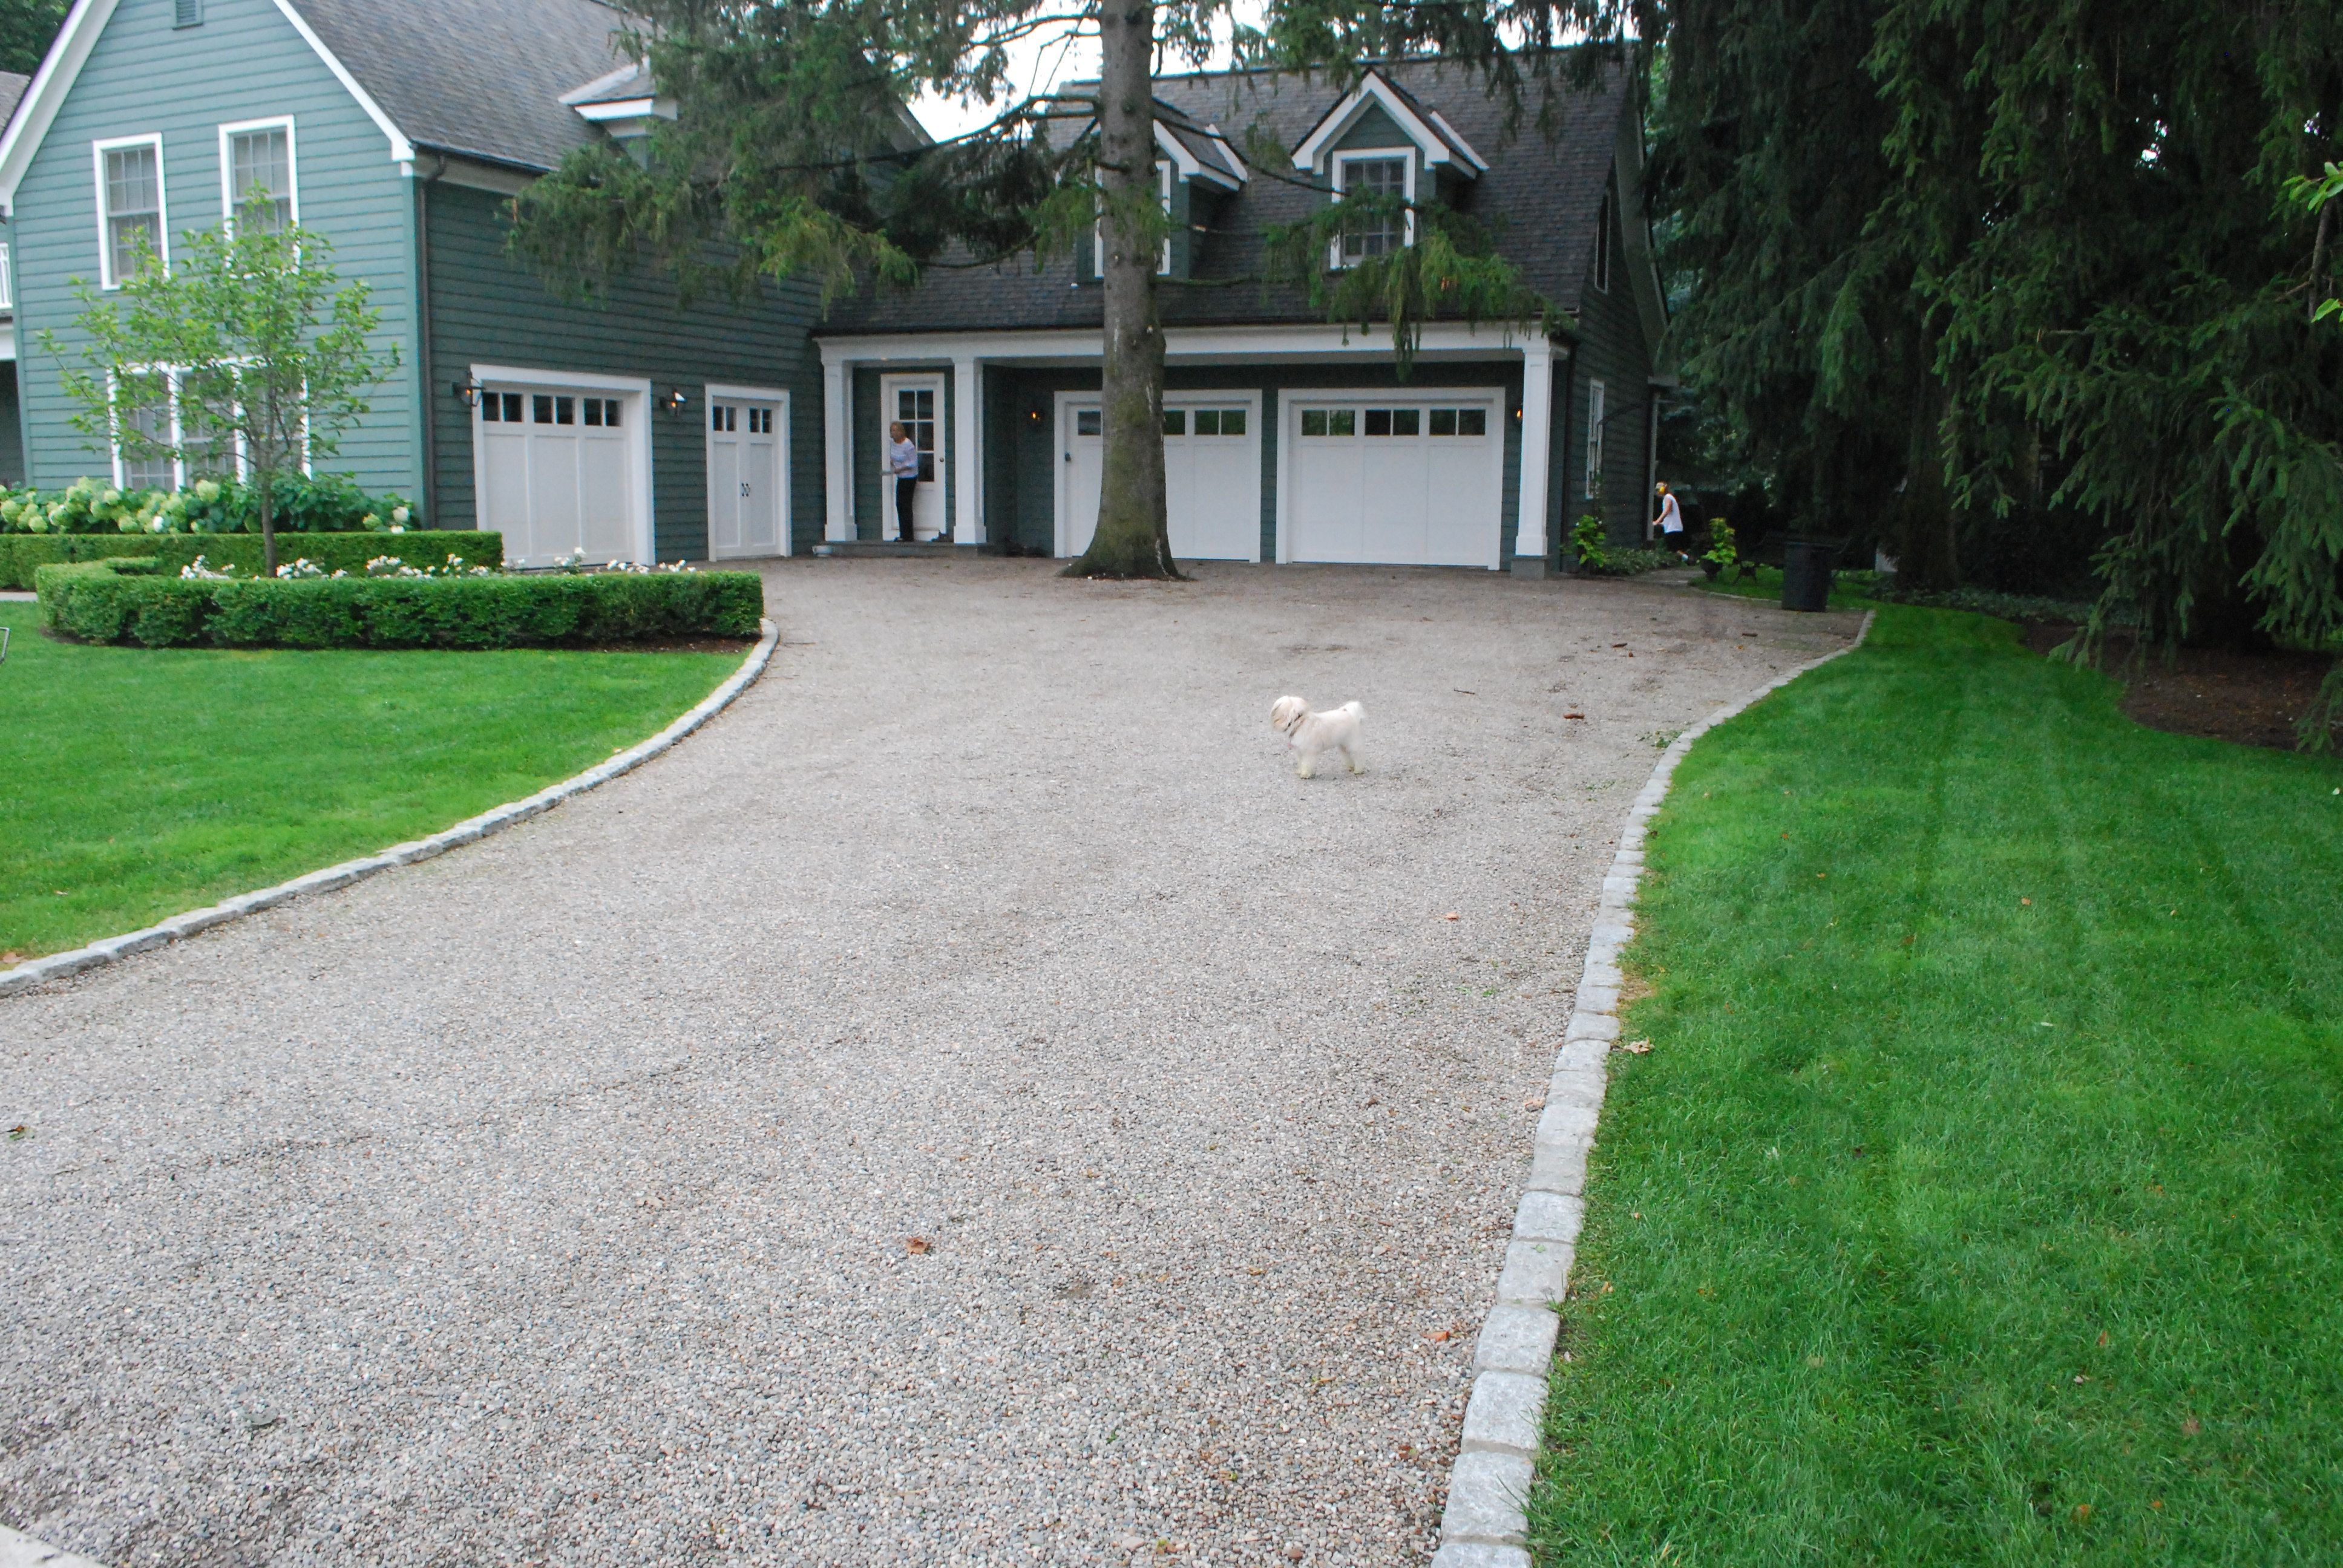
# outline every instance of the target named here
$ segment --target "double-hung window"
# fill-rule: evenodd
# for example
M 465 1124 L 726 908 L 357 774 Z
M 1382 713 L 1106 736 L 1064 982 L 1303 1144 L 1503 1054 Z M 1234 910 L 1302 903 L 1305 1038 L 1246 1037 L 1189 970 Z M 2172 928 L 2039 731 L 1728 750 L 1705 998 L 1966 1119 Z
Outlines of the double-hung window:
M 1601 492 L 1605 413 L 1606 386 L 1601 379 L 1589 382 L 1584 472 L 1584 495 L 1592 499 Z
M 1337 202 L 1372 202 L 1372 206 L 1344 225 L 1335 259 L 1337 266 L 1353 266 L 1371 257 L 1392 255 L 1413 242 L 1413 213 L 1405 206 L 1413 195 L 1413 153 L 1403 150 L 1336 155 L 1333 167 L 1335 196 Z
M 136 385 L 136 396 L 117 404 L 114 469 L 116 485 L 126 491 L 183 488 L 205 478 L 226 479 L 241 477 L 245 467 L 242 438 L 234 429 L 222 427 L 206 413 L 206 400 L 188 372 L 165 366 L 140 372 L 136 378 L 117 385 L 117 394 Z M 233 371 L 220 371 L 224 380 L 211 405 L 233 399 Z
M 102 286 L 115 288 L 136 271 L 141 255 L 147 252 L 167 266 L 168 256 L 161 136 L 153 135 L 97 142 L 95 147 Z
M 290 117 L 222 126 L 219 132 L 223 214 L 236 230 L 250 226 L 258 232 L 280 233 L 299 222 L 294 125 Z

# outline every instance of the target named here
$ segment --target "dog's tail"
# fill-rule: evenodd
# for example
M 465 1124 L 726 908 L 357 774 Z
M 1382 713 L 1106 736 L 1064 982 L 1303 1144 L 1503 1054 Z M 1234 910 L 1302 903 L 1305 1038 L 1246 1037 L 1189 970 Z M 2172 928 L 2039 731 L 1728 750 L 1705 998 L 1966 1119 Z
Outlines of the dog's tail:
M 1345 712 L 1355 720 L 1363 718 L 1363 705 L 1355 699 L 1343 704 L 1341 711 Z

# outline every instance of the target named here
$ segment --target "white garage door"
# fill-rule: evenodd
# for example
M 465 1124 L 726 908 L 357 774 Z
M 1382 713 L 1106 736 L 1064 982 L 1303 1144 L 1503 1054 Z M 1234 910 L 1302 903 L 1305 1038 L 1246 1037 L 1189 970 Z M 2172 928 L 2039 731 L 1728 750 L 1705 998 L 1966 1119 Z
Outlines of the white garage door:
M 1260 454 L 1256 394 L 1181 393 L 1166 395 L 1164 417 L 1167 506 L 1170 543 L 1177 559 L 1261 559 Z M 1101 406 L 1096 399 L 1060 399 L 1061 492 L 1058 505 L 1060 556 L 1076 557 L 1088 548 L 1096 528 L 1103 449 Z
M 1493 388 L 1395 397 L 1390 391 L 1286 395 L 1282 505 L 1289 558 L 1295 561 L 1500 567 L 1503 395 Z
M 481 528 L 503 534 L 506 560 L 515 566 L 548 566 L 581 549 L 588 563 L 638 559 L 643 548 L 640 487 L 637 471 L 641 443 L 641 396 L 598 389 L 498 387 L 490 382 L 480 394 L 476 430 Z

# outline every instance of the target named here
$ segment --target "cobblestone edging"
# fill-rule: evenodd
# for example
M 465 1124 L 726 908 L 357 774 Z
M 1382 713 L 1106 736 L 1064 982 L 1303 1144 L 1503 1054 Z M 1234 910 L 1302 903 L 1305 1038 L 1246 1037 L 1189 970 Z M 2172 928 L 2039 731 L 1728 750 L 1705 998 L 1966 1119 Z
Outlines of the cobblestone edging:
M 1678 764 L 1699 737 L 1808 672 L 1863 646 L 1874 618 L 1868 611 L 1850 645 L 1805 664 L 1712 713 L 1679 735 L 1666 749 L 1627 816 L 1594 919 L 1583 977 L 1535 1134 L 1534 1161 L 1489 1315 L 1474 1348 L 1474 1375 L 1433 1568 L 1530 1568 L 1524 1506 L 1531 1487 L 1558 1320 L 1553 1307 L 1564 1294 L 1583 1214 L 1586 1165 L 1607 1083 L 1606 1059 L 1619 1035 L 1620 954 L 1634 936 L 1634 903 L 1643 870 L 1645 829 L 1664 799 Z
M 160 946 L 302 896 L 336 890 L 394 868 L 423 860 L 493 834 L 630 771 L 669 749 L 723 709 L 762 674 L 778 642 L 778 625 L 768 618 L 761 622 L 759 640 L 737 670 L 710 695 L 656 735 L 588 769 L 518 800 L 508 802 L 434 835 L 392 847 L 376 855 L 347 860 L 275 886 L 170 918 L 156 925 L 0 970 L 0 998 Z
M 50 1547 L 34 1538 L 0 1525 L 0 1568 L 102 1568 L 95 1560 Z

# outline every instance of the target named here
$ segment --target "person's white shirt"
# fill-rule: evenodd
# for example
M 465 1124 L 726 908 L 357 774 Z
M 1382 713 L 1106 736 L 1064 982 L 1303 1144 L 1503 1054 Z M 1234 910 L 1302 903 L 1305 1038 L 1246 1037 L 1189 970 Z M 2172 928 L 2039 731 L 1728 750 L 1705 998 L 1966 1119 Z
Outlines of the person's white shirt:
M 920 471 L 920 454 L 915 441 L 908 437 L 891 444 L 889 448 L 890 474 L 898 477 L 917 477 Z
M 1679 534 L 1684 528 L 1676 497 L 1672 491 L 1664 495 L 1659 521 L 1663 534 Z

